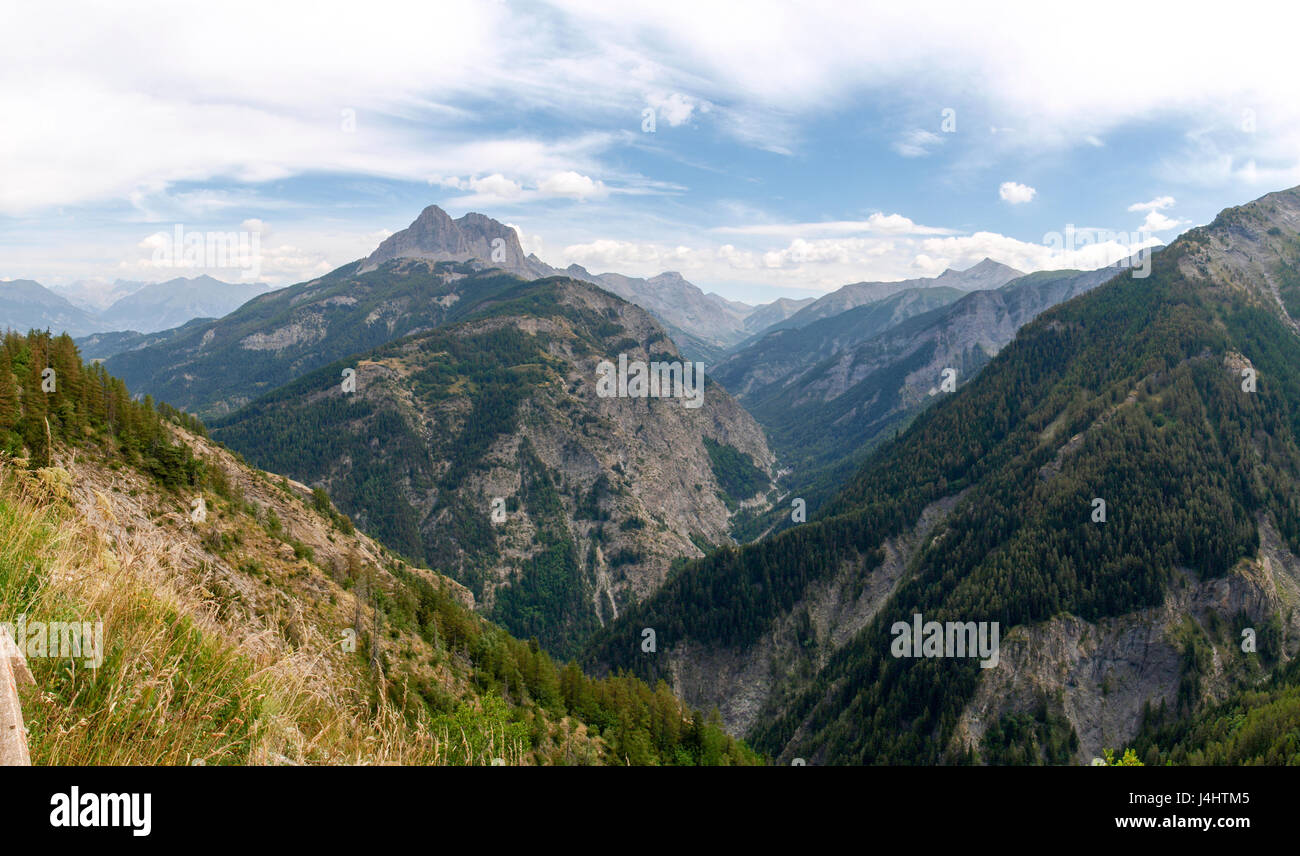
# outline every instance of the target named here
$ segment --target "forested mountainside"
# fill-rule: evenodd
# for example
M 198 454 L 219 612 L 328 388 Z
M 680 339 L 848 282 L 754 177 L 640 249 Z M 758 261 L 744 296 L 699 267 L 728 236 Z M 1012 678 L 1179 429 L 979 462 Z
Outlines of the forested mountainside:
M 905 433 L 883 446 L 814 520 L 756 544 L 717 552 L 682 569 L 656 595 L 601 632 L 589 653 L 590 662 L 667 678 L 692 704 L 719 704 L 728 727 L 784 762 L 800 756 L 812 763 L 1078 762 L 1136 740 L 1146 719 L 1157 757 L 1188 761 L 1196 751 L 1224 740 L 1222 712 L 1189 721 L 1241 689 L 1236 710 L 1266 738 L 1269 717 L 1294 708 L 1285 688 L 1270 711 L 1250 692 L 1295 655 L 1300 638 L 1300 364 L 1295 273 L 1300 257 L 1300 188 L 1225 211 L 1208 226 L 1191 230 L 1156 256 L 1149 279 L 1126 273 L 1036 318 L 975 378 L 919 416 Z M 984 669 L 973 657 L 895 657 L 891 629 L 921 613 L 926 621 L 999 622 L 1002 644 L 996 664 Z M 635 638 L 647 626 L 657 631 L 658 655 L 636 656 Z
M 176 336 L 184 336 L 191 328 L 204 327 L 212 322 L 210 318 L 198 318 L 178 327 L 153 333 L 140 333 L 133 331 L 121 331 L 92 334 L 74 338 L 74 343 L 85 361 L 103 361 L 120 353 L 160 344 Z
M 792 471 L 782 482 L 789 496 L 802 498 L 814 510 L 841 488 L 878 444 L 894 435 L 921 411 L 974 377 L 1023 325 L 1046 309 L 1089 290 L 1121 272 L 1115 266 L 1092 271 L 1044 271 L 1020 277 L 996 289 L 975 291 L 950 301 L 941 294 L 906 292 L 801 327 L 770 334 L 720 367 L 716 377 L 733 391 L 769 434 L 783 467 Z M 921 309 L 928 300 L 941 304 L 929 311 L 908 311 L 909 305 Z
M 519 283 L 518 277 L 496 270 L 484 270 L 476 263 L 400 259 L 386 262 L 368 273 L 357 273 L 360 262 L 348 264 L 322 277 L 257 297 L 221 319 L 187 325 L 156 343 L 119 353 L 104 361 L 109 371 L 123 378 L 130 387 L 205 418 L 228 414 L 254 399 L 318 367 L 462 316 L 480 301 Z
M 633 678 L 589 679 L 572 663 L 562 666 L 534 643 L 512 638 L 474 613 L 470 591 L 443 576 L 405 562 L 358 531 L 323 492 L 256 469 L 206 437 L 203 425 L 167 406 L 132 401 L 124 384 L 97 366 L 84 367 L 70 337 L 9 333 L 0 340 L 0 618 L 36 633 L 37 622 L 74 621 L 100 626 L 76 659 L 28 647 L 36 685 L 21 692 L 33 763 L 39 764 L 748 764 L 761 760 L 704 715 L 685 708 L 662 683 L 653 689 Z
M 575 653 L 594 630 L 658 588 L 673 562 L 731 542 L 732 528 L 770 505 L 772 456 L 754 420 L 705 372 L 698 402 L 672 397 L 601 397 L 597 391 L 600 361 L 682 362 L 676 347 L 649 313 L 594 286 L 562 277 L 511 286 L 461 321 L 322 367 L 213 425 L 214 435 L 262 466 L 325 488 L 362 528 L 399 553 L 449 574 L 472 589 L 483 611 L 519 637 L 537 637 L 546 649 L 564 656 Z M 340 379 L 345 369 L 355 371 L 355 392 L 345 392 Z

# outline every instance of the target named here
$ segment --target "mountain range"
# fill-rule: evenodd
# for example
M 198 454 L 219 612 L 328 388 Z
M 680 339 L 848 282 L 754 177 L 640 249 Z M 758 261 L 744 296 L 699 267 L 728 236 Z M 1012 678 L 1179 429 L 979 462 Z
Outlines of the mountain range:
M 1123 271 L 1033 319 L 974 377 L 921 413 L 906 431 L 877 450 L 815 517 L 772 537 L 690 563 L 656 594 L 601 631 L 586 657 L 591 668 L 625 668 L 668 683 L 693 704 L 719 707 L 726 726 L 781 763 L 1086 763 L 1110 747 L 1131 746 L 1148 765 L 1208 757 L 1284 759 L 1296 719 L 1293 660 L 1300 645 L 1300 444 L 1300 345 L 1294 272 L 1300 260 L 1300 188 L 1225 211 L 1208 226 L 1190 230 L 1155 256 L 1149 278 Z M 981 662 L 942 642 L 947 624 L 1001 628 L 998 656 Z M 918 659 L 897 643 L 928 621 L 939 622 L 940 645 Z M 635 640 L 647 626 L 657 632 L 659 654 L 642 657 Z M 1241 744 L 1225 729 L 1224 709 L 1252 736 Z
M 33 684 L 16 687 L 35 765 L 690 765 L 755 764 L 761 760 L 704 713 L 686 709 L 667 691 L 630 678 L 594 680 L 475 614 L 473 594 L 444 575 L 405 561 L 355 528 L 321 490 L 254 468 L 206 435 L 203 425 L 166 405 L 132 401 L 124 384 L 96 365 L 83 365 L 69 336 L 0 335 L 0 454 L 0 599 L 8 629 L 26 644 L 48 626 L 38 616 L 82 617 L 99 631 L 77 638 L 71 659 L 56 646 L 28 649 Z M 47 394 L 40 387 L 44 366 L 54 367 L 60 382 Z
M 794 472 L 784 481 L 790 492 L 816 507 L 848 477 L 879 442 L 904 427 L 917 413 L 971 378 L 1016 335 L 1018 330 L 1045 309 L 1088 291 L 1121 272 L 1114 266 L 1092 271 L 1044 271 L 1017 277 L 996 288 L 963 292 L 951 286 L 913 287 L 791 329 L 778 326 L 747 346 L 734 351 L 714 368 L 714 377 L 735 394 L 764 427 L 774 443 L 784 466 Z M 975 280 L 985 285 L 1011 272 L 982 263 L 985 273 L 997 273 L 991 281 L 984 275 Z M 954 281 L 950 273 L 926 282 Z
M 587 283 L 562 277 L 513 284 L 486 297 L 472 294 L 472 277 L 454 283 L 478 308 L 437 327 L 325 366 L 213 423 L 214 436 L 259 465 L 324 488 L 363 528 L 403 555 L 429 563 L 470 587 L 484 612 L 517 636 L 536 638 L 556 656 L 573 656 L 591 632 L 661 586 L 674 562 L 732 542 L 733 518 L 767 509 L 773 460 L 760 427 L 720 386 L 699 375 L 699 407 L 683 398 L 600 397 L 596 388 L 600 360 L 682 364 L 682 357 L 659 324 L 645 311 Z M 393 260 L 361 279 L 401 267 L 412 278 L 415 269 L 455 263 Z M 354 368 L 355 391 L 342 392 L 339 377 Z
M 204 275 L 191 278 L 180 277 L 157 283 L 118 281 L 104 289 L 82 282 L 63 288 L 47 288 L 31 280 L 0 281 L 0 327 L 17 330 L 48 329 L 79 337 L 113 331 L 153 333 L 178 327 L 196 318 L 224 316 L 251 298 L 268 290 L 266 285 L 258 283 L 230 284 Z
M 646 279 L 614 273 L 593 274 L 578 264 L 560 270 L 547 264 L 533 254 L 525 255 L 515 230 L 482 214 L 470 213 L 454 220 L 435 204 L 425 208 L 411 225 L 386 239 L 359 267 L 358 274 L 374 270 L 384 261 L 401 258 L 464 262 L 472 260 L 504 270 L 528 280 L 558 275 L 591 282 L 649 311 L 663 324 L 687 357 L 711 363 L 725 351 L 749 335 L 783 319 L 813 300 L 784 298 L 757 307 L 704 292 L 672 270 Z
M 964 271 L 949 269 L 935 277 L 885 282 L 863 282 L 848 284 L 813 301 L 788 317 L 771 325 L 771 329 L 793 329 L 839 314 L 851 309 L 881 300 L 901 292 L 917 289 L 948 288 L 961 292 L 995 289 L 1023 275 L 1023 272 L 986 258 Z
M 1126 746 L 1147 764 L 1291 760 L 1300 699 L 1300 299 L 1300 187 L 1228 210 L 1154 254 L 1150 268 L 1021 272 L 989 260 L 930 279 L 848 285 L 822 298 L 749 307 L 702 291 L 672 272 L 645 279 L 551 267 L 523 252 L 514 229 L 476 213 L 454 220 L 433 205 L 366 257 L 313 280 L 254 297 L 227 314 L 162 331 L 97 333 L 85 338 L 7 335 L 0 350 L 0 446 L 40 488 L 0 483 L 0 515 L 46 495 L 78 540 L 108 526 L 110 558 L 182 556 L 175 578 L 198 587 L 194 603 L 216 603 L 212 638 L 265 634 L 284 653 L 351 617 L 366 653 L 314 674 L 322 698 L 351 681 L 425 726 L 484 735 L 519 762 L 747 763 L 872 764 L 1079 764 Z M 18 283 L 13 306 L 39 305 L 75 325 L 84 311 L 33 283 Z M 198 492 L 218 514 L 215 525 L 190 529 L 178 511 Z M 663 389 L 634 391 L 627 367 L 664 366 Z M 379 741 L 425 759 L 439 755 L 403 730 Z M 257 750 L 319 762 L 299 744 L 272 741 Z M 374 758 L 321 732 L 334 758 Z M 61 378 L 52 399 L 40 390 L 40 366 Z M 370 724 L 363 714 L 337 698 L 328 707 Z M 692 394 L 685 370 L 707 360 Z M 467 744 L 466 763 L 490 757 Z

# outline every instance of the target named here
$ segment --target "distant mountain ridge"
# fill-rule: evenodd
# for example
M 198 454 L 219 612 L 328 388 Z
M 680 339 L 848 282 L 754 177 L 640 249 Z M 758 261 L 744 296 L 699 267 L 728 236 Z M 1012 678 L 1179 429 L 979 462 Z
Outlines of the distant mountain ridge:
M 96 279 L 79 280 L 66 285 L 53 285 L 49 288 L 78 307 L 93 313 L 103 312 L 120 299 L 152 283 L 145 281 L 126 280 L 118 278 L 110 282 Z
M 23 332 L 33 329 L 49 329 L 54 333 L 66 332 L 74 336 L 84 335 L 97 329 L 95 316 L 32 280 L 12 280 L 0 283 L 0 330 L 8 329 Z
M 868 282 L 851 283 L 821 297 L 784 320 L 773 325 L 773 330 L 802 327 L 817 320 L 839 314 L 852 308 L 874 302 L 906 290 L 944 287 L 953 288 L 963 292 L 995 289 L 1025 274 L 1020 271 L 986 257 L 974 266 L 960 271 L 949 268 L 937 276 L 898 281 Z
M 118 280 L 108 291 L 91 293 L 77 287 L 48 288 L 30 280 L 0 282 L 0 329 L 48 329 L 56 333 L 66 332 L 75 337 L 83 337 L 93 333 L 122 332 L 153 333 L 178 327 L 196 318 L 224 316 L 252 298 L 269 290 L 263 283 L 227 283 L 205 275 L 189 278 L 180 277 L 157 283 L 141 283 Z M 100 308 L 93 301 L 106 295 L 115 297 L 111 304 Z
M 209 419 L 230 413 L 251 401 L 324 365 L 351 354 L 363 352 L 407 335 L 427 331 L 467 313 L 483 301 L 520 283 L 515 275 L 471 263 L 402 258 L 386 261 L 377 269 L 358 274 L 361 262 L 352 263 L 316 279 L 261 295 L 220 319 L 193 322 L 152 342 L 132 342 L 133 349 L 110 356 L 105 362 L 111 371 L 124 377 L 129 386 Z
M 751 334 L 757 334 L 790 317 L 817 300 L 815 296 L 800 299 L 788 298 L 779 298 L 769 303 L 755 308 L 753 312 L 746 316 L 743 323 L 745 330 Z
M 875 445 L 938 399 L 948 369 L 955 388 L 966 383 L 1015 336 L 1018 330 L 1042 311 L 1086 292 L 1122 272 L 1112 266 L 1093 271 L 1043 271 L 1016 278 L 999 288 L 963 293 L 952 288 L 913 289 L 818 320 L 796 329 L 778 329 L 763 336 L 756 344 L 737 352 L 715 368 L 714 377 L 735 394 L 767 430 L 783 464 L 797 470 L 789 485 L 815 507 L 851 473 Z
M 180 277 L 163 282 L 148 284 L 118 299 L 100 315 L 100 322 L 106 330 L 130 330 L 142 333 L 152 333 L 177 327 L 197 318 L 220 318 L 269 289 L 263 283 L 227 283 L 206 275 L 191 278 Z

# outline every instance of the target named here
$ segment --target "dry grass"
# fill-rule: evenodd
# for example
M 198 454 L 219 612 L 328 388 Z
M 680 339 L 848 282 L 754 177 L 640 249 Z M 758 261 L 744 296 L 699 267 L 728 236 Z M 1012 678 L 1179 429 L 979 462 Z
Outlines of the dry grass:
M 431 722 L 421 705 L 398 706 L 375 688 L 375 679 L 361 657 L 342 655 L 332 629 L 323 629 L 295 608 L 292 646 L 270 629 L 280 620 L 272 615 L 256 627 L 237 627 L 219 618 L 210 591 L 174 567 L 174 545 L 161 538 L 109 539 L 92 527 L 71 501 L 67 472 L 57 468 L 32 472 L 0 460 L 0 620 L 103 622 L 103 664 L 95 670 L 70 657 L 30 657 L 37 686 L 23 697 L 33 763 L 64 765 L 256 764 L 487 764 L 500 757 L 508 764 L 524 763 L 524 741 L 470 711 Z M 113 516 L 112 502 L 100 494 L 106 516 Z

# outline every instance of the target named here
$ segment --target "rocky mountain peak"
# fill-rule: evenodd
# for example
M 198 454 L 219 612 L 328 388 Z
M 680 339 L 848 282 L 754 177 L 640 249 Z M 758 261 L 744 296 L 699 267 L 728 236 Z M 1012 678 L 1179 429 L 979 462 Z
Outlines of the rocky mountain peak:
M 487 265 L 522 274 L 530 270 L 515 230 L 485 215 L 470 212 L 455 220 L 437 205 L 430 205 L 405 229 L 390 236 L 364 261 L 358 272 L 363 273 L 375 269 L 381 264 L 394 258 L 417 258 L 435 261 L 467 261 L 475 259 Z
M 984 290 L 1000 287 L 1011 280 L 1026 275 L 1021 271 L 986 257 L 977 264 L 964 270 L 948 269 L 935 279 L 934 285 L 950 285 L 967 291 Z

